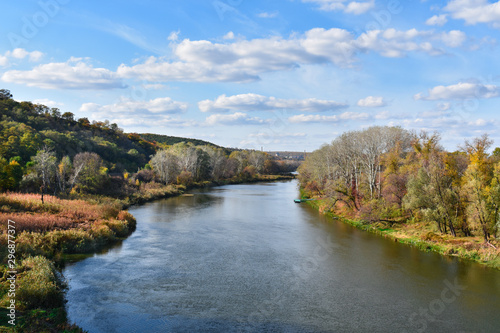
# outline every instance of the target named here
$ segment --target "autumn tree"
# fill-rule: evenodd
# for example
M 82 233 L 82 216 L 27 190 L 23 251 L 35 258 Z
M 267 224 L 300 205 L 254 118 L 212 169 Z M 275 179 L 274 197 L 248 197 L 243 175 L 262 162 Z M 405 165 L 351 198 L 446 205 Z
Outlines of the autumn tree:
M 469 158 L 469 165 L 464 176 L 463 194 L 467 199 L 467 214 L 473 228 L 482 232 L 484 241 L 488 244 L 490 234 L 497 222 L 498 218 L 498 211 L 495 204 L 492 201 L 496 194 L 497 179 L 494 176 L 494 168 L 490 162 L 488 153 L 487 151 L 493 143 L 486 134 L 478 138 L 475 138 L 472 142 L 466 141 L 464 149 Z
M 178 160 L 176 155 L 167 150 L 160 150 L 154 155 L 149 164 L 150 164 L 154 172 L 159 176 L 161 180 L 167 184 L 174 181 L 179 173 Z

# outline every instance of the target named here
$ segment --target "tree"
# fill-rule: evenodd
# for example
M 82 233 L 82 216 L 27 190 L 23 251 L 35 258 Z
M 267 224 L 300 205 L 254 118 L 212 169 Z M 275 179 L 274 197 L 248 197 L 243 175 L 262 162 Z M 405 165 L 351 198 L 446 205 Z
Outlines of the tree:
M 469 165 L 465 173 L 464 178 L 463 194 L 467 199 L 467 213 L 469 220 L 474 228 L 481 230 L 485 243 L 489 243 L 489 236 L 495 225 L 498 218 L 498 211 L 494 202 L 493 204 L 491 193 L 496 191 L 497 184 L 494 175 L 494 169 L 491 165 L 487 151 L 493 143 L 486 134 L 478 138 L 475 138 L 472 142 L 466 141 L 464 149 L 469 158 Z
M 149 163 L 153 169 L 153 170 L 158 176 L 163 181 L 167 184 L 175 180 L 179 172 L 178 165 L 177 156 L 173 154 L 167 150 L 159 150 L 154 156 Z
M 61 117 L 65 120 L 69 122 L 73 122 L 75 120 L 74 118 L 74 114 L 71 112 L 64 112 Z
M 104 186 L 108 179 L 107 168 L 104 167 L 101 157 L 97 153 L 84 152 L 76 155 L 73 160 L 73 174 L 71 178 L 71 184 L 76 187 L 80 192 L 89 193 L 98 193 Z
M 257 172 L 261 173 L 264 166 L 264 162 L 269 158 L 266 153 L 265 153 L 258 151 L 251 151 L 248 155 L 248 161 L 250 165 L 254 166 Z
M 13 96 L 9 90 L 5 89 L 0 89 L 0 100 L 9 100 L 13 98 Z
M 56 170 L 56 162 L 57 160 L 54 153 L 45 147 L 37 152 L 36 156 L 32 157 L 32 161 L 35 163 L 33 167 L 36 175 L 41 182 L 41 198 L 42 204 L 44 201 L 44 195 L 47 189 L 52 185 Z
M 60 191 L 64 193 L 66 192 L 67 187 L 70 182 L 70 177 L 73 167 L 72 169 L 72 164 L 70 159 L 69 156 L 64 156 L 66 157 L 63 157 L 58 165 L 56 174 Z
M 209 160 L 209 165 L 208 167 L 211 173 L 211 177 L 215 180 L 218 180 L 224 177 L 224 173 L 226 165 L 227 158 L 223 150 L 224 149 L 207 146 L 200 147 L 208 154 Z

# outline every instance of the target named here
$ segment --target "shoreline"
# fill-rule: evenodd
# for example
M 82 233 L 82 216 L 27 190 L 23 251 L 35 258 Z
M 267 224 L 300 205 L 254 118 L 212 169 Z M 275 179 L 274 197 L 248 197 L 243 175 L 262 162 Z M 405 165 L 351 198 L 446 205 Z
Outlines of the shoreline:
M 360 220 L 355 220 L 335 214 L 330 210 L 327 211 L 321 206 L 325 204 L 323 199 L 305 202 L 310 206 L 322 214 L 352 226 L 360 230 L 369 232 L 395 241 L 396 242 L 414 247 L 425 252 L 434 252 L 442 255 L 480 264 L 488 268 L 500 270 L 500 241 L 496 240 L 496 249 L 487 245 L 483 242 L 481 237 L 453 237 L 449 235 L 441 235 L 433 232 L 430 223 L 423 222 L 419 222 L 411 224 L 383 222 L 381 221 L 374 223 L 364 223 Z

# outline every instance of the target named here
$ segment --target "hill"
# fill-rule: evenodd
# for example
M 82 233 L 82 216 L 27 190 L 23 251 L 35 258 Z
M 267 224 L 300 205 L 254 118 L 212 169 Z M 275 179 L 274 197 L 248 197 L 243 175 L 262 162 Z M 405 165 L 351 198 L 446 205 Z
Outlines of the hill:
M 214 147 L 220 147 L 207 141 L 163 135 L 148 134 L 125 133 L 117 125 L 108 121 L 90 121 L 86 118 L 76 119 L 73 113 L 69 112 L 62 113 L 59 109 L 24 101 L 20 102 L 14 100 L 9 92 L 0 94 L 0 159 L 4 158 L 7 163 L 13 159 L 23 166 L 30 162 L 32 156 L 36 155 L 37 151 L 43 147 L 47 147 L 55 153 L 58 159 L 68 155 L 71 159 L 77 154 L 83 152 L 95 152 L 103 159 L 110 172 L 135 171 L 145 165 L 160 146 L 171 145 L 181 142 L 191 142 L 195 145 L 206 145 Z

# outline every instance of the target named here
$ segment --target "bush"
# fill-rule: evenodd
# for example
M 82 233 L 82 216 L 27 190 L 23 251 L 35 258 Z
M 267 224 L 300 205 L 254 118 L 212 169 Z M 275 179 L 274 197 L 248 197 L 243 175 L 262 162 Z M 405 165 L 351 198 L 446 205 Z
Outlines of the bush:
M 253 166 L 251 165 L 252 166 L 248 166 L 243 169 L 242 174 L 243 179 L 247 179 L 249 180 L 254 178 L 257 173 L 257 169 Z
M 187 186 L 190 186 L 193 182 L 193 177 L 191 172 L 187 171 L 182 171 L 177 178 L 177 183 L 180 184 Z

